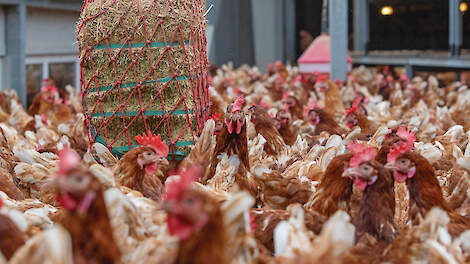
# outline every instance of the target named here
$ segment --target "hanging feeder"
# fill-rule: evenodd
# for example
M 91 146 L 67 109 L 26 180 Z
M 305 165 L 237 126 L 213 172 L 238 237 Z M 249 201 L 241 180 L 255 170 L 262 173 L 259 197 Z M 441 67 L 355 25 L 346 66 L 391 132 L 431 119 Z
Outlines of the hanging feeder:
M 83 99 L 84 111 L 90 144 L 98 142 L 109 148 L 113 154 L 119 157 L 139 145 L 135 140 L 136 136 L 148 131 L 160 135 L 167 143 L 170 149 L 169 160 L 181 160 L 186 156 L 202 131 L 204 123 L 209 114 L 208 77 L 207 73 L 205 0 L 89 0 L 84 3 L 77 30 L 81 72 L 81 92 Z

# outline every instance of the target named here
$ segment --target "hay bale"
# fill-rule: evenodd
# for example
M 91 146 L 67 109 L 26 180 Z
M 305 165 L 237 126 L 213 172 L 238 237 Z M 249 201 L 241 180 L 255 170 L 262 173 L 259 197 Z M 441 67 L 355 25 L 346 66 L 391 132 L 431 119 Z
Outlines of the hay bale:
M 187 154 L 197 138 L 208 115 L 207 72 L 206 44 L 205 31 L 205 0 L 89 0 L 84 4 L 77 30 L 81 70 L 81 88 L 90 141 L 103 143 L 118 156 L 138 145 L 134 137 L 148 130 L 161 135 L 170 145 L 173 159 L 180 159 Z

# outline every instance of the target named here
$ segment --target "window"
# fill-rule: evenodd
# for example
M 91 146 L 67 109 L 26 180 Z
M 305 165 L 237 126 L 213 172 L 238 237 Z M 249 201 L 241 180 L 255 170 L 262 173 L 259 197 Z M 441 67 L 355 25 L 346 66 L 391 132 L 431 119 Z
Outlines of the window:
M 65 89 L 66 85 L 70 85 L 74 86 L 75 82 L 75 63 L 53 63 L 49 64 L 49 74 L 50 78 L 54 80 L 56 82 L 56 86 L 60 89 Z
M 79 89 L 80 70 L 77 55 L 58 55 L 56 56 L 31 56 L 26 59 L 27 69 L 27 83 L 28 107 L 31 103 L 33 98 L 40 90 L 42 84 L 42 80 L 49 78 L 53 79 L 56 83 L 57 88 L 64 90 L 67 85 L 71 85 L 77 89 Z
M 31 64 L 26 66 L 27 98 L 27 106 L 31 105 L 33 99 L 36 94 L 40 91 L 42 79 L 42 64 Z

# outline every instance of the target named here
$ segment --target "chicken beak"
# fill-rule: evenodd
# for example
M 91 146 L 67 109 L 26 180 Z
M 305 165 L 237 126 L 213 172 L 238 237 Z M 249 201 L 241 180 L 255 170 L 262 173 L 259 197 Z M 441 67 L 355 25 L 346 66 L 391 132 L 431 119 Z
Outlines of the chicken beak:
M 169 162 L 166 157 L 159 157 L 158 162 L 159 164 L 167 166 L 169 165 Z
M 140 168 L 143 169 L 144 165 L 144 164 L 143 160 L 139 158 L 138 160 L 137 158 L 137 162 Z
M 384 167 L 388 169 L 393 169 L 391 170 L 396 169 L 395 165 L 392 163 L 387 163 Z
M 162 203 L 161 204 L 161 209 L 166 212 L 168 213 L 171 212 L 171 207 L 169 203 L 165 202 L 164 202 Z
M 343 172 L 342 177 L 347 177 L 352 179 L 356 177 L 360 177 L 361 175 L 361 174 L 358 170 L 357 168 L 349 168 L 347 169 Z

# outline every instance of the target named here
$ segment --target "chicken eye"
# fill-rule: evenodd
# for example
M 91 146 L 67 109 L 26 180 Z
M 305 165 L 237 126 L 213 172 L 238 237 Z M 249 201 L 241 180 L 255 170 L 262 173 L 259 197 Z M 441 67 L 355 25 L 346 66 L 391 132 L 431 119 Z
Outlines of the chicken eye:
M 189 206 L 193 205 L 195 201 L 195 199 L 191 197 L 187 198 L 186 198 L 182 201 L 184 205 Z
M 72 178 L 73 180 L 74 181 L 78 183 L 81 183 L 83 181 L 83 177 L 77 175 Z
M 407 165 L 408 164 L 408 160 L 406 159 L 402 159 L 398 162 L 402 165 Z

